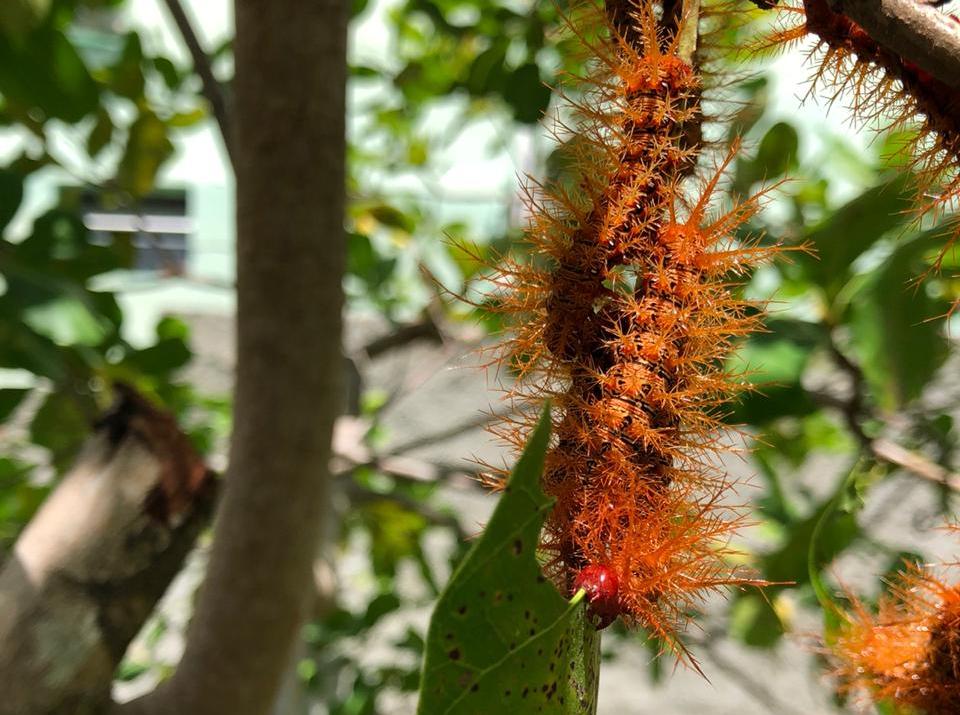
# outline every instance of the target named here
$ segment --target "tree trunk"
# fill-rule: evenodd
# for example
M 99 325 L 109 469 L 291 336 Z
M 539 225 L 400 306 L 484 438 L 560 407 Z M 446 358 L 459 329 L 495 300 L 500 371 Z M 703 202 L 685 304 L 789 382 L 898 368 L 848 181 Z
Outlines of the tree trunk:
M 132 712 L 249 715 L 262 715 L 270 709 L 305 613 L 311 590 L 311 566 L 318 543 L 330 477 L 328 465 L 333 425 L 340 403 L 342 370 L 340 343 L 344 252 L 344 152 L 346 6 L 338 0 L 236 0 L 236 20 L 233 145 L 237 184 L 238 265 L 237 366 L 232 443 L 223 500 L 217 515 L 209 569 L 188 636 L 186 651 L 173 678 L 153 693 L 122 708 Z

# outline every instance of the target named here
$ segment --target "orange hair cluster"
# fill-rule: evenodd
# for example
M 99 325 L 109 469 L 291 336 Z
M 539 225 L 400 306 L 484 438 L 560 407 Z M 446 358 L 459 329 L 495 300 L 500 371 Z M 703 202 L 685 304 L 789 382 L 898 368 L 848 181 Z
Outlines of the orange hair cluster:
M 546 573 L 570 593 L 578 582 L 601 594 L 607 586 L 587 582 L 597 572 L 619 592 L 613 613 L 605 594 L 604 623 L 618 616 L 644 627 L 682 654 L 677 632 L 705 592 L 723 585 L 753 583 L 731 564 L 729 538 L 742 522 L 739 510 L 730 506 L 731 482 L 716 460 L 723 407 L 743 386 L 724 367 L 736 339 L 758 328 L 762 307 L 737 296 L 742 276 L 775 250 L 735 234 L 759 209 L 759 196 L 722 211 L 712 210 L 718 185 L 735 149 L 705 178 L 697 178 L 703 75 L 680 53 L 689 19 L 652 0 L 622 0 L 605 5 L 583 4 L 567 25 L 591 59 L 586 76 L 569 78 L 563 89 L 568 117 L 559 132 L 570 158 L 565 180 L 529 188 L 528 256 L 503 262 L 496 279 L 496 301 L 512 328 L 502 357 L 519 375 L 511 395 L 521 414 L 533 413 L 547 397 L 554 405 L 554 437 L 542 484 L 555 503 L 543 534 Z M 502 425 L 499 431 L 518 446 L 524 442 L 530 423 L 522 419 Z
M 844 690 L 865 692 L 877 700 L 884 700 L 929 715 L 951 715 L 960 712 L 960 587 L 948 584 L 928 570 L 912 567 L 902 573 L 900 579 L 882 599 L 878 614 L 872 614 L 859 600 L 854 602 L 837 639 L 831 648 L 835 670 Z
M 833 87 L 832 99 L 842 95 L 849 98 L 850 106 L 859 117 L 867 121 L 880 120 L 891 129 L 916 128 L 915 137 L 902 149 L 917 176 L 918 194 L 925 197 L 918 206 L 918 215 L 938 215 L 956 208 L 960 202 L 960 91 L 947 85 L 876 41 L 857 24 L 845 16 L 832 10 L 825 0 L 791 0 L 777 7 L 781 21 L 779 30 L 763 44 L 786 46 L 808 37 L 816 37 L 817 43 L 812 54 L 817 60 L 813 83 L 825 82 Z M 959 221 L 940 259 L 960 235 Z

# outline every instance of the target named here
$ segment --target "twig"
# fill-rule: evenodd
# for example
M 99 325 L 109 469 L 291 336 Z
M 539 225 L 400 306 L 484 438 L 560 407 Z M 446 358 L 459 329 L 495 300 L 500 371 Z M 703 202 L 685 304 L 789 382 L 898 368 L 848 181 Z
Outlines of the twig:
M 180 0 L 164 0 L 165 3 L 175 22 L 192 59 L 194 70 L 202 80 L 202 93 L 210 104 L 221 133 L 228 156 L 233 164 L 232 137 L 230 118 L 227 103 L 223 88 L 213 73 L 209 58 L 200 43 Z
M 695 63 L 695 58 L 699 44 L 699 34 L 700 0 L 685 0 L 682 4 L 682 19 L 680 25 L 678 56 L 686 62 L 691 64 Z
M 960 491 L 960 476 L 920 455 L 890 440 L 883 438 L 879 438 L 870 441 L 870 450 L 874 456 L 884 461 L 904 469 L 926 480 L 946 486 L 955 491 Z
M 389 454 L 378 455 L 364 442 L 363 437 L 369 428 L 369 422 L 359 418 L 342 416 L 337 420 L 333 443 L 333 470 L 336 475 L 347 474 L 358 468 L 371 468 L 408 482 L 435 483 L 447 480 L 461 474 L 468 482 L 474 475 L 469 469 L 454 465 L 431 462 L 404 455 L 403 452 L 420 445 L 420 440 L 393 449 Z M 468 422 L 455 429 L 454 436 L 462 431 L 468 431 L 482 425 Z M 427 444 L 441 441 L 447 436 L 435 434 L 424 439 Z
M 828 332 L 829 349 L 832 356 L 842 371 L 848 375 L 851 385 L 851 394 L 848 400 L 841 400 L 820 395 L 813 395 L 822 402 L 829 404 L 842 412 L 847 427 L 856 438 L 862 447 L 869 449 L 870 438 L 865 432 L 862 425 L 864 406 L 864 393 L 865 377 L 859 365 L 851 361 L 835 341 L 832 330 Z
M 411 439 L 392 448 L 391 452 L 396 455 L 404 454 L 420 448 L 448 440 L 474 430 L 488 427 L 492 422 L 503 415 L 491 414 L 484 414 L 472 420 L 467 420 L 449 428 Z
M 443 337 L 436 323 L 428 316 L 424 321 L 400 327 L 393 332 L 372 340 L 362 348 L 368 358 L 374 359 L 387 352 L 421 339 L 433 342 L 441 342 Z
M 833 11 L 844 14 L 859 25 L 875 40 L 904 59 L 911 62 L 950 87 L 960 88 L 960 23 L 927 4 L 916 0 L 826 0 Z
M 960 493 L 960 476 L 923 456 L 887 438 L 870 438 L 861 425 L 858 413 L 851 409 L 851 403 L 823 393 L 811 392 L 811 396 L 820 405 L 835 409 L 843 414 L 845 423 L 862 448 L 873 458 L 900 468 L 925 480 L 944 485 Z

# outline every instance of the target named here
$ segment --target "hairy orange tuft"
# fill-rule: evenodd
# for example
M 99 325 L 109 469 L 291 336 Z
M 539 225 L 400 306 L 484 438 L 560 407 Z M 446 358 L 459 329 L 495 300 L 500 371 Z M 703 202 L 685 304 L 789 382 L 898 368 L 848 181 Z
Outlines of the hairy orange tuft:
M 855 600 L 839 636 L 831 648 L 835 673 L 845 690 L 863 691 L 876 700 L 887 700 L 929 715 L 952 715 L 960 711 L 960 587 L 947 584 L 927 569 L 910 566 L 881 601 L 878 614 L 873 614 L 860 602 Z

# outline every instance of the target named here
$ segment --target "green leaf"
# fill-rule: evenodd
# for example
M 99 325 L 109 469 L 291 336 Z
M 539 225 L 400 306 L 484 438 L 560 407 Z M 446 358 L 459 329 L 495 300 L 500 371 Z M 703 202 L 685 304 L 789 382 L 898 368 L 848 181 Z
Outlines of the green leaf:
M 825 288 L 828 298 L 831 302 L 846 282 L 853 261 L 888 233 L 905 225 L 910 219 L 909 211 L 914 202 L 914 192 L 909 189 L 909 176 L 901 174 L 891 181 L 869 189 L 832 213 L 808 234 L 807 239 L 816 253 L 816 257 L 798 256 L 798 262 L 815 281 Z
M 784 122 L 779 122 L 769 129 L 761 140 L 756 156 L 753 159 L 738 161 L 734 183 L 735 191 L 740 194 L 747 193 L 753 184 L 773 179 L 786 173 L 797 165 L 797 156 L 799 148 L 799 135 L 793 126 Z
M 418 713 L 422 715 L 471 715 L 548 713 L 587 715 L 595 713 L 597 680 L 599 672 L 599 633 L 586 621 L 584 604 L 577 597 L 569 604 L 541 574 L 536 552 L 543 521 L 551 505 L 539 486 L 550 430 L 547 409 L 516 466 L 486 530 L 457 569 L 436 605 L 429 629 Z
M 163 57 L 157 57 L 152 60 L 155 70 L 159 73 L 168 89 L 176 91 L 182 83 L 184 78 L 173 62 L 169 58 Z
M 4 168 L 0 173 L 0 230 L 4 229 L 17 212 L 23 197 L 23 179 L 21 174 Z
M 415 224 L 412 218 L 407 214 L 393 206 L 386 204 L 378 204 L 368 208 L 368 213 L 381 224 L 387 227 L 399 229 L 408 232 L 412 232 L 415 228 Z
M 0 422 L 6 421 L 30 391 L 29 389 L 6 388 L 0 390 Z
M 363 234 L 352 232 L 348 236 L 347 272 L 360 278 L 372 289 L 376 289 L 389 279 L 393 272 L 396 261 L 392 259 L 383 258 L 378 254 L 369 237 Z
M 38 25 L 49 10 L 51 0 L 5 0 L 0 3 L 0 33 L 11 39 L 15 39 L 25 34 Z
M 469 73 L 466 82 L 467 89 L 473 96 L 483 96 L 492 92 L 502 92 L 506 79 L 506 73 L 504 65 L 509 42 L 503 38 L 495 42 L 491 47 L 477 55 L 469 69 Z
M 783 122 L 779 122 L 769 129 L 761 141 L 756 159 L 759 165 L 763 167 L 767 179 L 783 174 L 796 165 L 799 146 L 799 137 L 795 128 L 790 124 Z
M 116 242 L 111 246 L 99 246 L 89 243 L 87 230 L 77 214 L 60 209 L 54 209 L 44 214 L 35 221 L 31 236 L 17 246 L 11 257 L 4 257 L 4 270 L 13 270 L 21 272 L 24 279 L 43 285 L 57 278 L 70 280 L 75 288 L 84 286 L 88 278 L 113 270 L 128 267 L 133 258 L 132 248 L 129 243 Z M 47 285 L 48 291 L 54 287 Z M 60 291 L 64 288 L 61 281 Z
M 374 573 L 379 576 L 394 576 L 399 562 L 404 559 L 411 558 L 416 560 L 422 552 L 421 540 L 428 525 L 427 520 L 421 515 L 389 499 L 379 499 L 354 509 L 368 531 L 371 539 L 370 554 Z
M 801 320 L 775 319 L 768 321 L 766 331 L 752 336 L 742 344 L 729 362 L 728 368 L 735 373 L 740 373 L 757 389 L 743 395 L 733 407 L 730 419 L 731 423 L 760 425 L 785 416 L 803 416 L 815 411 L 818 407 L 802 385 L 801 380 L 812 352 L 824 343 L 826 335 L 821 325 Z
M 767 580 L 799 584 L 808 583 L 811 575 L 810 564 L 815 563 L 818 570 L 826 566 L 856 541 L 862 533 L 854 515 L 849 511 L 840 511 L 835 505 L 850 487 L 846 475 L 838 489 L 807 518 L 792 527 L 787 540 L 780 548 L 762 558 L 762 573 Z
M 766 324 L 764 332 L 755 334 L 740 346 L 731 361 L 730 369 L 742 373 L 752 384 L 790 384 L 799 380 L 805 369 L 812 350 L 823 344 L 826 336 L 823 327 L 819 324 L 806 321 L 783 319 L 770 319 Z
M 364 628 L 369 628 L 376 624 L 383 617 L 397 610 L 402 605 L 398 596 L 395 593 L 390 592 L 380 594 L 369 603 L 365 613 L 361 619 Z
M 816 412 L 819 407 L 811 395 L 798 380 L 788 384 L 775 384 L 762 386 L 741 396 L 733 406 L 726 422 L 736 425 L 751 425 L 760 426 L 784 417 L 802 417 Z
M 142 198 L 151 192 L 154 186 L 157 174 L 164 163 L 173 155 L 174 147 L 168 136 L 167 127 L 152 111 L 143 110 L 130 128 L 126 149 L 118 167 L 116 179 L 118 184 L 137 198 Z
M 148 375 L 165 377 L 174 371 L 185 366 L 192 359 L 192 352 L 184 339 L 177 337 L 159 339 L 155 344 L 146 348 L 129 353 L 124 361 L 124 366 L 132 366 L 138 371 Z
M 69 123 L 77 123 L 99 107 L 99 90 L 77 50 L 63 33 L 47 23 L 25 37 L 24 43 L 0 42 L 0 92 L 8 104 L 13 105 L 25 118 L 32 109 L 40 112 L 39 120 L 57 118 Z
M 48 338 L 59 345 L 81 345 L 94 346 L 110 333 L 111 326 L 91 311 L 84 301 L 74 296 L 64 295 L 26 308 L 22 314 L 23 322 L 39 334 Z
M 859 496 L 855 494 L 857 479 L 860 473 L 859 461 L 841 485 L 839 490 L 821 512 L 812 532 L 808 548 L 808 578 L 823 612 L 825 637 L 828 643 L 832 642 L 842 625 L 843 619 L 843 609 L 826 585 L 822 577 L 822 572 L 827 563 L 822 560 L 824 552 L 821 542 L 838 513 L 844 513 L 851 518 L 855 512 L 850 503 L 857 501 Z
M 884 135 L 878 152 L 882 168 L 898 171 L 904 171 L 913 164 L 913 146 L 917 139 L 917 129 L 900 129 L 891 131 Z
M 19 533 L 32 517 L 50 491 L 49 485 L 38 485 L 31 482 L 32 466 L 9 458 L 0 457 L 0 551 L 14 541 Z
M 898 243 L 894 251 L 880 267 L 872 272 L 852 300 L 850 320 L 853 349 L 880 405 L 885 408 L 899 408 L 916 398 L 948 356 L 949 343 L 944 331 L 943 321 L 934 319 L 948 311 L 949 303 L 930 294 L 926 283 L 910 286 L 929 266 L 929 256 L 945 244 L 949 229 L 940 228 L 916 235 Z
M 189 325 L 181 319 L 171 316 L 163 316 L 158 322 L 155 330 L 158 339 L 176 339 L 185 342 L 189 342 L 190 332 Z
M 141 43 L 138 33 L 132 31 L 126 35 L 122 51 L 115 65 L 111 68 L 109 86 L 112 91 L 119 95 L 135 101 L 143 96 L 145 82 L 142 69 L 143 55 Z
M 50 393 L 35 415 L 30 425 L 30 437 L 33 442 L 50 450 L 54 464 L 60 472 L 67 467 L 75 455 L 83 441 L 89 433 L 90 424 L 77 396 L 64 391 Z
M 55 382 L 59 382 L 67 378 L 67 367 L 64 361 L 64 351 L 50 340 L 37 334 L 23 323 L 17 316 L 0 311 L 0 367 L 26 370 L 34 374 L 49 378 Z
M 506 82 L 503 93 L 504 98 L 513 109 L 515 119 L 521 123 L 532 124 L 538 122 L 548 106 L 552 92 L 542 81 L 538 64 L 530 62 L 522 65 L 512 72 Z
M 185 128 L 193 126 L 206 119 L 208 115 L 204 107 L 198 107 L 190 111 L 176 113 L 169 118 L 167 122 L 168 126 L 178 128 Z
M 116 680 L 123 682 L 127 682 L 132 681 L 150 670 L 151 664 L 129 660 L 123 660 L 119 666 L 115 675 Z
M 730 633 L 747 645 L 760 648 L 770 648 L 777 644 L 784 634 L 784 626 L 769 600 L 770 596 L 762 593 L 750 592 L 737 599 L 732 610 L 731 616 Z

